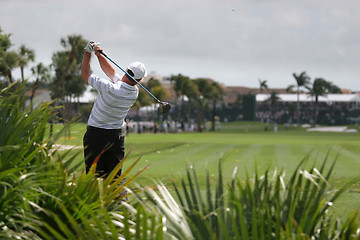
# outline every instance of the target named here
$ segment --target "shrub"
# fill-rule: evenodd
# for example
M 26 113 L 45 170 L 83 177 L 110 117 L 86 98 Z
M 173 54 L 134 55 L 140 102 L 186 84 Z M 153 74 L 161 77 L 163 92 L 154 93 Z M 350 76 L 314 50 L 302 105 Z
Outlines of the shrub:
M 16 83 L 0 91 L 0 123 L 2 127 L 0 134 L 0 239 L 113 239 L 124 238 L 129 239 L 141 236 L 138 226 L 145 226 L 144 238 L 156 239 L 162 236 L 162 218 L 157 214 L 152 214 L 148 219 L 140 216 L 147 216 L 141 206 L 134 208 L 120 204 L 124 196 L 120 194 L 124 189 L 136 176 L 131 177 L 126 181 L 120 184 L 133 168 L 137 162 L 123 173 L 122 178 L 114 179 L 115 174 L 122 166 L 123 160 L 107 179 L 95 178 L 95 164 L 89 174 L 81 173 L 78 177 L 69 167 L 76 156 L 69 151 L 60 153 L 52 147 L 53 139 L 47 139 L 45 135 L 48 120 L 53 111 L 49 104 L 44 103 L 32 110 L 24 109 L 25 101 L 22 95 L 25 85 Z M 129 214 L 129 209 L 135 212 L 134 216 L 138 222 L 137 229 Z
M 155 207 L 166 219 L 165 226 L 169 234 L 179 239 L 324 239 L 359 239 L 359 232 L 359 212 L 349 217 L 345 223 L 341 224 L 338 220 L 334 221 L 332 216 L 328 214 L 328 210 L 346 188 L 330 192 L 328 182 L 335 165 L 335 160 L 326 171 L 327 160 L 325 159 L 320 169 L 314 167 L 309 170 L 302 170 L 306 157 L 298 166 L 287 183 L 285 183 L 283 171 L 271 173 L 268 169 L 261 177 L 256 172 L 254 178 L 247 177 L 245 181 L 236 178 L 236 169 L 230 185 L 225 185 L 223 181 L 220 160 L 217 184 L 215 186 L 211 184 L 208 172 L 205 192 L 199 188 L 196 171 L 191 167 L 187 169 L 187 179 L 183 179 L 180 187 L 174 183 L 175 197 L 171 194 L 163 184 L 158 184 L 159 194 L 148 188 L 143 188 L 143 193 L 137 194 L 139 200 L 151 209 Z M 144 193 L 146 198 L 141 198 Z

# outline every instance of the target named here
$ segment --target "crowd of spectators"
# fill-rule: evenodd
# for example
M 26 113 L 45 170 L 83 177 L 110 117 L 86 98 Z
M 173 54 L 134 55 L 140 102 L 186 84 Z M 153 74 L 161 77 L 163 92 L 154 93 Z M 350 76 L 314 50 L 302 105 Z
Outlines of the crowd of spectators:
M 334 103 L 330 104 L 322 102 L 321 101 L 316 108 L 314 103 L 306 103 L 300 105 L 300 123 L 305 124 L 312 124 L 316 120 L 316 124 L 332 125 L 336 125 L 347 124 L 351 123 L 350 117 L 351 117 L 354 110 L 349 103 Z M 268 122 L 266 121 L 281 123 L 297 123 L 297 118 L 296 103 L 289 104 L 283 103 L 278 103 L 273 110 L 269 105 L 263 104 L 258 107 L 256 113 L 256 121 Z

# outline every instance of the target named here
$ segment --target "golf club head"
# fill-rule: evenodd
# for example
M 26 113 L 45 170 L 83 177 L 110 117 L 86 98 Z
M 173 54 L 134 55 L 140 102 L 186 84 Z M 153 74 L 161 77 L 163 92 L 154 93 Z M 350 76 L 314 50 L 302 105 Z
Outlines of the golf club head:
M 160 111 L 163 115 L 164 114 L 168 113 L 171 108 L 171 105 L 169 103 L 165 102 L 161 102 L 160 105 Z

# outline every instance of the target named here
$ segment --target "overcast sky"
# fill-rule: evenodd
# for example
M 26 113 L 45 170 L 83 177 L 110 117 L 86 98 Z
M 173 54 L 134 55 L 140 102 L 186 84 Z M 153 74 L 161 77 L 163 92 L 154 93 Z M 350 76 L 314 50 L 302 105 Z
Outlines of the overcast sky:
M 86 39 L 100 42 L 106 53 L 121 66 L 125 67 L 130 63 L 137 60 L 144 62 L 149 72 L 155 72 L 163 77 L 181 73 L 192 78 L 201 77 L 208 77 L 228 86 L 236 86 L 259 87 L 258 79 L 267 80 L 270 88 L 283 88 L 296 83 L 291 74 L 306 71 L 313 81 L 316 77 L 321 77 L 343 88 L 360 91 L 360 0 L 354 0 L 132 0 L 18 0 L 0 0 L 0 25 L 4 33 L 12 33 L 13 49 L 18 49 L 22 43 L 36 52 L 36 62 L 50 64 L 53 53 L 62 49 L 59 40 L 73 34 L 80 34 Z M 94 67 L 96 73 L 101 74 L 98 68 Z M 94 59 L 92 66 L 98 63 Z

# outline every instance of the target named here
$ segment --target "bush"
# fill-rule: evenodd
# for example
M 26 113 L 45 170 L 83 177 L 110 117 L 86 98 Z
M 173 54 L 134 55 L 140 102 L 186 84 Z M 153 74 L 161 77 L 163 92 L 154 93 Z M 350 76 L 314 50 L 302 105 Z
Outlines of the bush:
M 183 179 L 180 187 L 174 183 L 175 195 L 174 198 L 163 184 L 158 184 L 159 193 L 145 187 L 142 194 L 137 194 L 140 201 L 151 209 L 155 207 L 166 219 L 167 231 L 176 238 L 183 239 L 323 239 L 359 239 L 359 212 L 349 217 L 345 223 L 341 224 L 338 220 L 334 221 L 332 216 L 328 214 L 328 210 L 346 188 L 330 191 L 328 181 L 335 166 L 335 162 L 331 164 L 330 169 L 326 170 L 327 160 L 325 159 L 323 165 L 319 170 L 314 167 L 309 170 L 300 170 L 306 160 L 304 159 L 298 166 L 287 183 L 285 183 L 283 171 L 271 173 L 268 169 L 261 177 L 256 172 L 253 179 L 249 177 L 244 181 L 236 178 L 236 169 L 230 185 L 225 185 L 222 178 L 221 165 L 220 160 L 217 184 L 215 186 L 211 185 L 209 174 L 207 174 L 207 186 L 205 192 L 199 188 L 196 172 L 192 167 L 187 169 L 187 180 Z M 141 197 L 145 193 L 145 199 Z
M 88 175 L 83 173 L 78 176 L 69 168 L 75 156 L 68 151 L 60 153 L 52 147 L 53 139 L 47 139 L 45 135 L 48 120 L 53 111 L 49 104 L 44 103 L 32 110 L 24 109 L 25 100 L 22 96 L 25 86 L 16 83 L 0 91 L 0 123 L 2 127 L 0 134 L 0 239 L 117 239 L 121 237 L 129 239 L 139 234 L 134 230 L 134 223 L 128 215 L 130 210 L 124 205 L 120 204 L 124 196 L 120 194 L 133 178 L 123 184 L 119 184 L 127 176 L 136 163 L 131 167 L 118 179 L 114 179 L 115 173 L 122 165 L 117 166 L 112 175 L 106 179 L 95 178 L 95 164 Z M 146 236 L 154 239 L 162 235 L 162 225 L 161 216 L 153 214 L 149 219 L 142 219 L 144 210 L 140 207 L 131 209 L 138 212 L 135 216 L 140 224 L 151 227 L 151 231 Z

